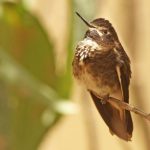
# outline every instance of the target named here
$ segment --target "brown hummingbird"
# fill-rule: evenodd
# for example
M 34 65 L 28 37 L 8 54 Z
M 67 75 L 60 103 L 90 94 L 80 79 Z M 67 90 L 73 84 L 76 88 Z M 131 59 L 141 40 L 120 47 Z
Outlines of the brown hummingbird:
M 76 13 L 81 19 L 89 28 L 85 34 L 84 39 L 80 41 L 77 45 L 72 65 L 73 65 L 73 73 L 75 78 L 87 89 L 91 96 L 101 116 L 109 128 L 111 133 L 115 134 L 123 140 L 130 141 L 132 136 L 133 126 L 131 115 L 129 111 L 123 109 L 116 106 L 112 103 L 105 102 L 111 97 L 113 97 L 122 101 L 129 103 L 129 87 L 131 75 L 130 62 L 129 58 L 123 48 L 114 29 L 109 21 L 102 18 L 96 19 L 89 23 L 78 13 Z

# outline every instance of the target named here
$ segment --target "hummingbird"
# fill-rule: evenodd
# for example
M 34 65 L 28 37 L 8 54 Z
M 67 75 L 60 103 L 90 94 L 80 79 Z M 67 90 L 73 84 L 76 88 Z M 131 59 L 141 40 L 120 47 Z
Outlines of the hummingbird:
M 102 118 L 108 127 L 111 133 L 116 135 L 120 138 L 126 141 L 131 141 L 132 134 L 133 130 L 133 124 L 130 112 L 112 103 L 106 101 L 111 97 L 118 99 L 124 102 L 129 103 L 129 87 L 131 75 L 130 60 L 119 40 L 116 32 L 111 23 L 107 20 L 103 18 L 99 18 L 92 21 L 88 23 L 77 11 L 76 13 L 80 19 L 87 25 L 88 29 L 85 34 L 83 40 L 79 41 L 76 48 L 72 64 L 74 77 L 78 80 L 80 84 L 84 86 L 90 94 L 96 107 Z

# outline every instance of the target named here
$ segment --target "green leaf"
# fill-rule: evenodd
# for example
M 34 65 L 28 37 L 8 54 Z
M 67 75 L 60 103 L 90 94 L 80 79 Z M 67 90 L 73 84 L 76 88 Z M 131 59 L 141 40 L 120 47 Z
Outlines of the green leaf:
M 13 3 L 8 2 L 0 4 L 0 90 L 0 122 L 1 120 L 0 129 L 0 141 L 2 149 L 20 150 L 35 150 L 40 142 L 45 133 L 50 128 L 56 123 L 63 114 L 73 113 L 77 111 L 77 107 L 69 101 L 69 98 L 72 86 L 72 72 L 71 67 L 73 52 L 73 41 L 74 43 L 73 30 L 74 23 L 73 20 L 73 12 L 71 12 L 69 28 L 68 32 L 69 32 L 68 44 L 66 49 L 67 57 L 66 65 L 63 69 L 63 73 L 59 75 L 55 73 L 55 59 L 53 42 L 47 35 L 37 18 L 33 15 L 20 3 Z
M 53 46 L 44 30 L 40 24 L 37 18 L 32 15 L 19 4 L 9 3 L 4 3 L 1 7 L 3 8 L 2 15 L 0 18 L 0 45 L 12 56 L 29 71 L 39 79 L 44 82 L 49 84 L 50 86 L 54 85 L 55 71 L 54 57 L 53 50 Z
M 54 125 L 61 115 L 59 111 L 56 109 L 57 103 L 59 100 L 59 96 L 53 88 L 55 84 L 56 78 L 55 71 L 55 67 L 53 51 L 54 51 L 53 46 L 44 30 L 40 24 L 37 18 L 32 15 L 19 4 L 9 3 L 0 4 L 0 8 L 2 11 L 0 15 L 0 90 L 0 122 L 1 120 L 0 129 L 0 149 L 23 150 L 32 150 L 36 149 L 42 137 L 47 130 Z M 49 117 L 45 117 L 47 113 Z

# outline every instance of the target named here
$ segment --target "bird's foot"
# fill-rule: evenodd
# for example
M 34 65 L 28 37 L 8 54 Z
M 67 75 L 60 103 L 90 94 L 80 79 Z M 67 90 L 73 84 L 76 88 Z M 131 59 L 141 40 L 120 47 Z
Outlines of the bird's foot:
M 102 97 L 104 98 L 101 98 L 101 102 L 102 104 L 106 104 L 108 99 L 109 99 L 109 94 L 106 95 Z
M 101 98 L 101 103 L 104 104 L 106 104 L 106 100 L 102 99 Z
M 98 98 L 99 98 L 102 104 L 106 104 L 108 99 L 109 99 L 110 95 L 108 94 L 101 97 L 102 96 L 100 96 L 96 93 L 92 91 L 93 94 Z M 87 91 L 92 92 L 90 90 Z

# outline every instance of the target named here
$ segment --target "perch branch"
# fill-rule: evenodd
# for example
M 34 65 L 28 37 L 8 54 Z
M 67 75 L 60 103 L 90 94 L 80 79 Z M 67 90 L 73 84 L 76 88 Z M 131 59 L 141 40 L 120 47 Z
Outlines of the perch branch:
M 112 104 L 112 103 L 116 105 L 117 104 L 119 108 L 123 108 L 124 109 L 135 113 L 136 114 L 137 114 L 146 119 L 149 121 L 150 121 L 150 114 L 148 114 L 142 111 L 136 107 L 132 106 L 129 105 L 129 104 L 115 98 L 111 97 L 108 97 L 110 98 L 105 101 L 108 102 Z

